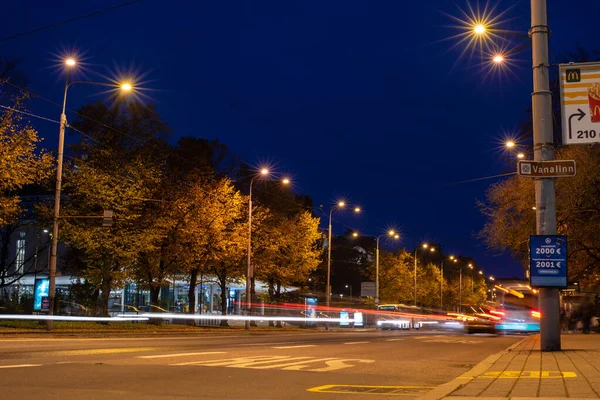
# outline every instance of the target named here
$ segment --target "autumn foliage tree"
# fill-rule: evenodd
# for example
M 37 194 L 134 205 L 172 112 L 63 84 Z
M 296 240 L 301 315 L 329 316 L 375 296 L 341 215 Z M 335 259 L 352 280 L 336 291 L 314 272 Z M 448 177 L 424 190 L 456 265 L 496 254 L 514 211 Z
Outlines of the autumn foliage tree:
M 20 278 L 25 271 L 17 271 L 16 258 L 9 258 L 9 246 L 15 238 L 15 233 L 21 229 L 23 209 L 21 205 L 21 192 L 26 186 L 40 183 L 51 175 L 53 164 L 52 155 L 39 149 L 42 139 L 38 136 L 38 132 L 27 122 L 23 120 L 22 116 L 18 111 L 23 109 L 22 103 L 24 99 L 10 93 L 2 93 L 10 105 L 9 109 L 0 109 L 0 244 L 0 288 L 11 284 Z
M 600 150 L 597 146 L 561 146 L 557 151 L 557 158 L 575 160 L 578 168 L 577 175 L 570 178 L 556 179 L 557 233 L 563 235 L 567 235 L 569 239 L 568 255 L 569 263 L 569 280 L 578 280 L 585 290 L 596 291 L 600 290 L 600 237 L 596 234 L 600 223 L 600 171 L 597 167 L 600 162 Z M 534 184 L 533 179 L 514 176 L 491 186 L 486 193 L 486 199 L 478 204 L 486 217 L 486 223 L 480 235 L 490 249 L 498 251 L 509 251 L 522 262 L 525 270 L 528 268 L 528 246 L 529 236 L 535 233 Z

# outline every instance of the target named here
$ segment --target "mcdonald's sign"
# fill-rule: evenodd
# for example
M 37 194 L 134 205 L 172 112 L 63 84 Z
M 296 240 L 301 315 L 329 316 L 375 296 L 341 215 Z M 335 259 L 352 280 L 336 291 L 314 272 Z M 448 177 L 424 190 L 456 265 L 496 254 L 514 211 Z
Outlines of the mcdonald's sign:
M 579 69 L 568 69 L 565 71 L 566 77 L 566 82 L 569 83 L 573 83 L 580 82 L 581 80 L 581 70 Z
M 600 143 L 600 62 L 587 62 L 583 63 L 568 63 L 559 65 L 559 79 L 561 98 L 562 136 L 562 144 L 567 145 Z

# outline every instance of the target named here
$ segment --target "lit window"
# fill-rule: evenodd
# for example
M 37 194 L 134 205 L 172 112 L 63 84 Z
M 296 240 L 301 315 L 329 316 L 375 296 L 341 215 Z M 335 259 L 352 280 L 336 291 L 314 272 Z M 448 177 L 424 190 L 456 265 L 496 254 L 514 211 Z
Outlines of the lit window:
M 17 273 L 23 273 L 23 269 L 25 258 L 25 250 L 26 242 L 24 238 L 25 236 L 25 232 L 20 232 L 20 239 L 17 240 L 16 245 L 16 261 L 15 261 Z

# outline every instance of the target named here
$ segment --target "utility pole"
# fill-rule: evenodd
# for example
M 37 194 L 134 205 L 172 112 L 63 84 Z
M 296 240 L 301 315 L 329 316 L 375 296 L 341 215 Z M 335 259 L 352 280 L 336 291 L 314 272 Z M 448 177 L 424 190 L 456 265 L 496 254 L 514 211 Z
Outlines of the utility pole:
M 552 116 L 552 101 L 549 80 L 548 45 L 549 28 L 547 24 L 547 11 L 546 0 L 531 0 L 531 28 L 529 32 L 532 42 L 533 89 L 532 98 L 534 161 L 548 161 L 554 159 L 554 154 Z M 542 351 L 557 351 L 561 349 L 559 313 L 559 290 L 555 288 L 540 288 L 539 299 L 539 305 L 541 313 L 540 345 Z M 556 235 L 556 218 L 555 187 L 553 178 L 535 179 L 536 227 L 536 235 Z

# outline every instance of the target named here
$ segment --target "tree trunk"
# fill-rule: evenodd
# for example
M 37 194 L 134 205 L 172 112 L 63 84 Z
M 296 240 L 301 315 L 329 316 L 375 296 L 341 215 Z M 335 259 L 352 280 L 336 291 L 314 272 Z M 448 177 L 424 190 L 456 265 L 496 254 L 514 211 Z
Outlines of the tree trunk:
M 279 302 L 281 291 L 281 283 L 279 282 L 277 282 L 277 286 L 276 297 Z M 276 327 L 281 328 L 282 326 L 282 325 L 281 321 L 277 321 Z
M 272 279 L 268 279 L 268 288 L 269 300 L 270 304 L 275 304 L 275 295 L 274 280 Z M 275 326 L 274 321 L 270 320 L 268 324 L 269 324 L 270 328 Z
M 255 309 L 255 304 L 259 303 L 257 301 L 257 300 L 255 288 L 255 279 L 254 275 L 251 279 L 251 289 L 252 297 L 251 295 L 252 303 L 252 309 Z M 257 326 L 256 321 L 252 320 L 251 320 L 249 324 L 251 326 L 255 327 Z M 256 312 L 254 312 L 254 315 L 256 315 Z
M 188 292 L 189 314 L 195 314 L 196 305 L 195 298 L 195 292 L 197 283 L 198 273 L 198 269 L 194 268 L 191 272 Z M 195 326 L 196 324 L 196 320 L 189 320 L 188 325 Z
M 224 276 L 222 280 L 219 276 L 219 285 L 221 289 L 221 312 L 223 316 L 227 315 L 227 286 L 225 277 Z M 221 321 L 220 326 L 229 326 L 228 321 L 224 319 L 222 320 Z
M 100 303 L 99 312 L 100 316 L 109 317 L 108 306 L 110 296 L 110 292 L 112 284 L 112 277 L 110 273 L 105 273 L 102 280 L 101 285 L 101 290 Z

